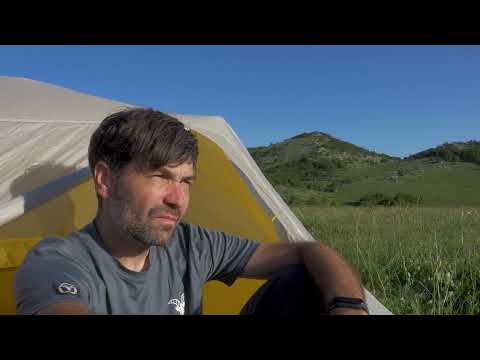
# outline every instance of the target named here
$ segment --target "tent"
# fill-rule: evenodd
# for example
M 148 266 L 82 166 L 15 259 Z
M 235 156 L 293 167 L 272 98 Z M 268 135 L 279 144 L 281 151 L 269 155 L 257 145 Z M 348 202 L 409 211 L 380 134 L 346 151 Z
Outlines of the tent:
M 38 240 L 47 235 L 65 235 L 91 221 L 96 211 L 96 204 L 87 157 L 89 138 L 102 119 L 107 115 L 133 105 L 96 97 L 26 78 L 0 77 L 0 195 L 0 314 L 14 314 L 15 310 L 12 287 L 14 274 L 27 252 Z M 194 116 L 169 113 L 183 122 L 195 132 L 199 140 L 198 180 L 192 193 L 191 206 L 185 218 L 188 222 L 267 242 L 308 240 L 315 241 L 269 183 L 238 137 L 222 117 L 214 116 Z M 240 278 L 231 288 L 215 280 L 206 284 L 204 291 L 204 314 L 237 314 L 245 302 L 264 281 Z M 367 291 L 367 301 L 373 314 L 391 314 L 388 310 Z

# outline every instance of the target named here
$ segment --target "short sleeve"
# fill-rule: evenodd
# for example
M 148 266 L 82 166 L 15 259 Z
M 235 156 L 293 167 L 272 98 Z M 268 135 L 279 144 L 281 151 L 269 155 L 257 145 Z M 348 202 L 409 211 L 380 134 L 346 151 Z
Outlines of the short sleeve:
M 204 274 L 205 281 L 214 280 L 219 280 L 230 286 L 234 283 L 236 279 L 243 271 L 249 260 L 259 245 L 259 242 L 239 237 L 222 232 L 210 230 L 200 227 L 192 227 L 191 234 L 194 244 L 193 251 L 197 251 L 196 257 L 199 263 L 198 266 Z
M 15 274 L 14 289 L 17 310 L 17 314 L 24 315 L 34 314 L 45 306 L 53 303 L 67 301 L 77 301 L 89 307 L 91 294 L 91 281 L 87 270 L 73 259 L 63 256 L 59 253 L 49 254 L 35 254 L 30 253 Z

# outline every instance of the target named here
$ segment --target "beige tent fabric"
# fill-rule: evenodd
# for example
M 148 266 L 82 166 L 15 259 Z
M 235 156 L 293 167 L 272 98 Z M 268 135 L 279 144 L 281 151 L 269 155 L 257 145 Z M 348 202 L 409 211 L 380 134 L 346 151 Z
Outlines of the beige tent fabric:
M 37 206 L 90 176 L 87 155 L 90 136 L 103 118 L 109 114 L 134 105 L 123 103 L 88 95 L 56 86 L 24 78 L 0 77 L 0 226 L 17 218 L 25 212 L 23 194 L 33 192 L 34 203 L 28 206 Z M 170 113 L 185 124 L 218 144 L 232 162 L 266 212 L 275 220 L 275 225 L 281 240 L 291 242 L 303 240 L 314 241 L 312 237 L 269 183 L 236 134 L 223 118 L 216 116 L 200 116 L 176 114 Z M 368 303 L 374 314 L 389 314 L 391 313 L 368 292 Z M 26 173 L 36 171 L 38 175 L 28 182 L 24 183 L 17 181 Z

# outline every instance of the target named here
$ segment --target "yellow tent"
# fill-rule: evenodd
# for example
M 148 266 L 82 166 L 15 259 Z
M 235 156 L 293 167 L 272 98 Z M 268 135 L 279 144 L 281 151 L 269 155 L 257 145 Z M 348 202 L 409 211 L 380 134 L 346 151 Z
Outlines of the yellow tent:
M 91 221 L 96 211 L 96 204 L 87 157 L 89 138 L 102 119 L 109 114 L 133 105 L 113 101 L 80 93 L 56 86 L 23 78 L 0 77 L 0 186 L 0 314 L 15 314 L 12 286 L 14 274 L 29 249 L 45 235 L 65 235 Z M 268 182 L 235 133 L 221 117 L 170 114 L 182 121 L 196 133 L 199 140 L 198 180 L 192 194 L 191 206 L 185 221 L 266 242 L 314 240 Z M 249 297 L 264 282 L 257 280 L 240 279 L 231 288 L 213 280 L 205 286 L 204 314 L 237 314 Z M 367 301 L 373 314 L 389 314 L 388 310 L 367 291 Z

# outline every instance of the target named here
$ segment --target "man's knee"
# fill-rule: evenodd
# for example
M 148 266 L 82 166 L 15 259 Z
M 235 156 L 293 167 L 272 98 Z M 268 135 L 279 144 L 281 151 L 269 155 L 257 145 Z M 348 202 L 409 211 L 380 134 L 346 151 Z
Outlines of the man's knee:
M 308 271 L 302 263 L 285 267 L 276 273 L 261 287 L 257 291 L 249 300 L 242 310 L 240 314 L 267 315 L 304 315 L 324 312 L 319 291 Z

